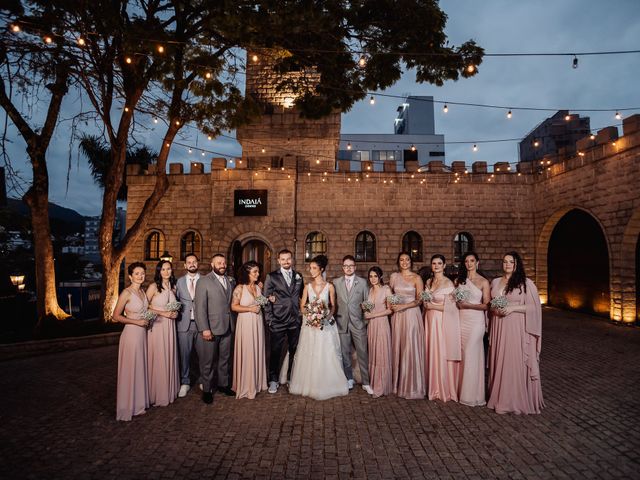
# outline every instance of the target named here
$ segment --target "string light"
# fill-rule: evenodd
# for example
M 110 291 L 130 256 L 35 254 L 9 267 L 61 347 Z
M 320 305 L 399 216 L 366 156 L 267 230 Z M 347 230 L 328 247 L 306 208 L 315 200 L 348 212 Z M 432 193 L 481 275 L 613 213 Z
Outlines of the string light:
M 205 78 L 208 79 L 209 79 L 213 76 L 212 75 L 210 72 L 206 72 L 205 74 Z
M 157 48 L 158 53 L 164 53 L 165 49 L 164 50 L 164 46 L 160 45 L 158 45 Z
M 212 136 L 210 135 L 209 134 L 207 138 L 210 142 L 212 140 Z
M 258 62 L 259 58 L 258 55 L 254 54 L 253 54 L 251 58 L 254 63 Z
M 371 96 L 370 99 L 370 104 L 373 105 L 375 104 L 375 100 L 374 96 Z
M 129 108 L 127 107 L 125 107 L 124 110 L 125 112 L 129 112 Z
M 445 103 L 443 108 L 443 112 L 446 113 L 447 113 L 449 109 L 447 104 Z
M 126 56 L 125 61 L 127 64 L 131 64 L 132 63 L 132 59 L 131 57 L 127 57 Z
M 593 134 L 591 134 L 590 137 L 591 140 L 595 140 L 596 136 Z
M 569 121 L 571 120 L 571 116 L 572 115 L 568 114 L 564 117 L 565 119 L 565 121 Z
M 472 148 L 473 152 L 477 152 L 478 150 L 477 144 L 474 144 Z
M 261 153 L 266 153 L 266 149 L 264 148 L 262 148 L 261 151 Z
M 158 118 L 154 117 L 153 120 L 153 121 L 156 125 L 158 122 Z
M 179 126 L 180 125 L 180 121 L 178 120 L 176 120 L 175 123 L 176 126 Z
M 347 150 L 351 150 L 352 148 L 352 147 L 351 143 L 348 143 L 347 146 Z
M 46 44 L 50 44 L 54 41 L 53 40 L 51 36 L 45 36 L 44 39 L 43 39 Z
M 467 66 L 467 72 L 469 73 L 473 73 L 475 71 L 476 67 L 472 64 L 471 64 Z
M 190 154 L 192 153 L 192 149 L 190 147 L 188 150 L 189 155 Z
M 21 30 L 20 26 L 17 24 L 13 24 L 11 27 L 11 31 L 15 33 L 19 33 Z
M 78 45 L 83 46 L 87 45 L 86 44 L 86 42 L 84 38 L 82 37 L 78 37 L 77 41 Z
M 360 68 L 364 68 L 366 66 L 367 62 L 367 60 L 365 56 L 363 55 L 359 58 L 358 63 L 358 64 Z
M 416 148 L 414 144 L 412 144 L 410 148 L 412 152 L 415 152 L 416 150 Z
M 574 55 L 574 57 L 572 63 L 572 67 L 573 69 L 577 69 L 578 67 L 578 60 L 577 56 Z
M 619 120 L 622 118 L 620 113 L 617 111 L 616 110 L 615 117 L 618 121 Z
M 537 148 L 539 145 L 540 144 L 538 140 L 536 139 L 535 141 L 534 139 L 533 146 Z
M 507 119 L 511 119 L 512 117 L 512 112 L 510 109 L 507 113 Z

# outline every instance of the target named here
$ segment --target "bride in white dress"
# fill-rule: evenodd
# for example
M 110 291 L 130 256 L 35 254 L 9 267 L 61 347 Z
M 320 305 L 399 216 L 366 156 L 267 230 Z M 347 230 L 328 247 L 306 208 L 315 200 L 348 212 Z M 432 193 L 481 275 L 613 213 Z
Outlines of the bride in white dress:
M 301 311 L 304 311 L 304 305 L 319 298 L 330 308 L 330 316 L 325 320 L 323 329 L 308 326 L 303 318 L 299 341 L 294 360 L 289 388 L 290 393 L 306 396 L 318 400 L 328 399 L 333 397 L 347 395 L 349 391 L 346 377 L 343 371 L 339 336 L 333 316 L 335 309 L 335 293 L 334 286 L 324 280 L 322 275 L 327 265 L 327 259 L 324 255 L 320 255 L 311 260 L 309 267 L 312 282 L 305 286 L 301 301 Z

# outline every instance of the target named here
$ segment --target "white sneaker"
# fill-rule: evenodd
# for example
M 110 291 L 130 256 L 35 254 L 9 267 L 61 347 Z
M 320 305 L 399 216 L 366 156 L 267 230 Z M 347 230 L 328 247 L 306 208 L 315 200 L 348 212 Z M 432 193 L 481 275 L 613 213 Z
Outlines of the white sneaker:
M 371 395 L 373 394 L 373 391 L 370 385 L 362 385 L 363 390 L 368 394 Z
M 355 381 L 353 379 L 349 379 L 348 382 L 348 386 L 349 390 L 353 389 L 355 384 Z
M 178 397 L 182 398 L 186 396 L 191 387 L 187 384 L 182 384 L 179 391 L 178 396 Z
M 279 386 L 277 382 L 271 381 L 269 384 L 268 393 L 273 394 L 277 393 L 278 387 Z

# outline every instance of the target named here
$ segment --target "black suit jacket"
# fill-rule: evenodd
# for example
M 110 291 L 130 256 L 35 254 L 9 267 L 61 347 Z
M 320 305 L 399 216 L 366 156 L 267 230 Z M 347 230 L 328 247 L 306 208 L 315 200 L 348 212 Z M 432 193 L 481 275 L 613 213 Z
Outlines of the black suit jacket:
M 265 281 L 263 295 L 267 297 L 274 295 L 276 299 L 275 303 L 270 303 L 265 306 L 265 317 L 268 325 L 271 331 L 280 331 L 301 325 L 300 305 L 303 289 L 303 279 L 301 275 L 292 269 L 292 278 L 291 285 L 287 286 L 286 280 L 279 269 L 268 275 Z

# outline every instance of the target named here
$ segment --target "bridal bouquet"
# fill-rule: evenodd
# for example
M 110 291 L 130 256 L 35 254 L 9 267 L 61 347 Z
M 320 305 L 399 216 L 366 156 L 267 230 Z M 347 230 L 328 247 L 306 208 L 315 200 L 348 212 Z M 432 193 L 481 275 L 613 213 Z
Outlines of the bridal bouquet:
M 470 296 L 470 292 L 469 290 L 462 287 L 463 286 L 458 286 L 452 293 L 453 297 L 456 302 L 466 302 L 468 301 Z
M 491 311 L 492 310 L 501 311 L 508 306 L 508 301 L 506 296 L 502 295 L 501 295 L 491 299 L 490 304 Z
M 365 313 L 369 313 L 372 312 L 375 306 L 376 305 L 372 302 L 368 300 L 362 302 L 360 306 Z
M 181 309 L 182 305 L 181 302 L 175 301 L 173 302 L 169 302 L 165 307 L 166 310 L 170 312 L 177 312 Z
M 147 328 L 151 328 L 157 316 L 158 315 L 154 312 L 149 310 L 145 310 L 141 315 L 141 319 L 149 321 L 148 322 Z
M 269 302 L 268 298 L 262 295 L 259 295 L 255 297 L 255 300 L 258 305 L 262 307 L 266 306 Z
M 305 320 L 305 325 L 322 330 L 329 315 L 329 310 L 326 304 L 320 299 L 316 299 L 306 304 L 303 312 Z M 330 325 L 334 323 L 333 318 L 328 321 Z
M 433 298 L 431 291 L 427 290 L 425 290 L 420 293 L 420 297 L 422 301 L 427 302 L 432 302 Z
M 389 305 L 397 305 L 401 303 L 401 299 L 399 295 L 395 294 L 393 294 L 386 297 L 386 300 Z

